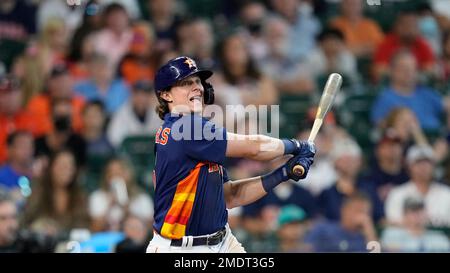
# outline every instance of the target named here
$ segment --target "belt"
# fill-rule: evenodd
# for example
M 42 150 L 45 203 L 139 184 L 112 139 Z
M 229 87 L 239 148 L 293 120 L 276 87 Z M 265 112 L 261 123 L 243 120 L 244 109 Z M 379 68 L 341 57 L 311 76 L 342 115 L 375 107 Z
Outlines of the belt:
M 209 245 L 216 245 L 220 243 L 222 241 L 226 234 L 226 228 L 224 227 L 219 231 L 211 235 L 203 236 L 193 237 L 193 241 L 192 246 Z M 183 245 L 183 239 L 172 239 L 171 242 L 171 246 L 175 246 L 179 247 Z

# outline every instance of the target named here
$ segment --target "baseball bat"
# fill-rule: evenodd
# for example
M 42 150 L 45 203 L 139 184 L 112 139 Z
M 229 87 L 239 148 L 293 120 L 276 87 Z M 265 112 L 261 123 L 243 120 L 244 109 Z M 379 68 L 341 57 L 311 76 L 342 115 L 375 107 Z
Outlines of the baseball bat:
M 308 141 L 313 143 L 321 126 L 325 117 L 332 105 L 337 92 L 340 88 L 342 83 L 342 76 L 337 73 L 332 73 L 328 78 L 325 86 L 320 100 L 315 118 L 308 140 Z M 293 167 L 293 171 L 295 175 L 301 176 L 305 173 L 304 167 L 298 164 Z

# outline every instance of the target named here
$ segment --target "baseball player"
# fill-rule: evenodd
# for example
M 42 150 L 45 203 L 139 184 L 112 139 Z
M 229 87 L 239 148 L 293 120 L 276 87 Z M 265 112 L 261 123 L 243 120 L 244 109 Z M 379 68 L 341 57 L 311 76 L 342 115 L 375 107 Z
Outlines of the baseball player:
M 168 252 L 211 252 L 215 253 L 236 252 L 246 252 L 242 246 L 233 235 L 227 223 L 227 209 L 248 204 L 258 200 L 279 184 L 290 179 L 297 181 L 305 178 L 315 155 L 315 144 L 291 139 L 277 139 L 262 135 L 250 137 L 230 133 L 202 117 L 202 106 L 214 103 L 214 91 L 211 85 L 206 81 L 213 73 L 207 70 L 199 70 L 193 59 L 182 56 L 169 61 L 158 70 L 155 79 L 155 89 L 159 104 L 157 111 L 164 122 L 157 132 L 155 142 L 156 164 L 154 172 L 154 183 L 155 189 L 154 236 L 146 251 L 151 253 Z M 258 160 L 270 160 L 288 154 L 294 155 L 287 163 L 267 175 L 234 181 L 229 180 L 226 170 L 222 166 L 226 157 L 242 157 Z M 294 174 L 291 168 L 299 163 L 306 170 L 301 177 Z

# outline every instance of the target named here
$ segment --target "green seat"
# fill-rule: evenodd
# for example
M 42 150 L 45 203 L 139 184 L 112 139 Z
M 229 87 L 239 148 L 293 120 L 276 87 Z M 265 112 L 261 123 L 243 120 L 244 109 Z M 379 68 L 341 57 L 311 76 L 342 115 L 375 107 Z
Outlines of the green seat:
M 312 104 L 311 96 L 307 95 L 298 95 L 284 94 L 280 96 L 280 137 L 295 137 L 301 129 L 307 128 L 307 113 Z
M 21 54 L 22 54 L 25 48 L 25 43 L 17 41 L 4 39 L 0 39 L 0 62 L 2 62 L 5 64 L 5 68 L 9 71 L 12 64 L 15 58 Z
M 371 138 L 372 126 L 370 119 L 370 111 L 373 103 L 377 95 L 373 93 L 366 93 L 364 94 L 360 94 L 348 96 L 342 106 L 338 110 L 338 118 L 341 125 L 353 136 L 364 151 L 365 155 L 369 156 L 372 151 L 372 142 Z
M 119 153 L 123 157 L 128 160 L 132 165 L 135 171 L 135 176 L 139 185 L 150 191 L 151 195 L 153 192 L 152 180 L 152 175 L 155 163 L 154 147 L 155 141 L 155 137 L 147 135 L 138 135 L 136 136 L 130 136 L 124 139 L 121 145 Z

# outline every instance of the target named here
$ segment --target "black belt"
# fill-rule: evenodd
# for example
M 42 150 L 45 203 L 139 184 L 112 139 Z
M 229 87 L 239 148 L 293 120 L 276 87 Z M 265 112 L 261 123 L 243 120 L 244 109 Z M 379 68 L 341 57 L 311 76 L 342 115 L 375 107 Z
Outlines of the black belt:
M 211 235 L 205 236 L 203 236 L 193 237 L 193 241 L 192 246 L 209 245 L 216 245 L 222 242 L 222 241 L 226 234 L 226 229 L 224 226 L 224 228 L 217 232 Z M 171 242 L 171 246 L 175 246 L 179 247 L 182 246 L 183 240 L 184 239 L 172 239 Z

